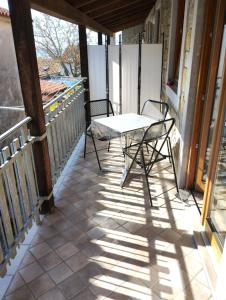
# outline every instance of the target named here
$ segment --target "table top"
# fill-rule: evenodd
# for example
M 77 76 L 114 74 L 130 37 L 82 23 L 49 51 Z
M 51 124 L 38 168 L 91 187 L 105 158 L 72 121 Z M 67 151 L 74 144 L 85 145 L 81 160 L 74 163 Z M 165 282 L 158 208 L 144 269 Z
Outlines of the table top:
M 139 129 L 145 128 L 150 126 L 153 123 L 158 121 L 159 120 L 146 116 L 140 115 L 133 113 L 126 113 L 128 114 L 124 114 L 113 116 L 102 118 L 97 119 L 93 120 L 94 123 L 105 126 L 112 130 L 121 134 L 122 134 Z

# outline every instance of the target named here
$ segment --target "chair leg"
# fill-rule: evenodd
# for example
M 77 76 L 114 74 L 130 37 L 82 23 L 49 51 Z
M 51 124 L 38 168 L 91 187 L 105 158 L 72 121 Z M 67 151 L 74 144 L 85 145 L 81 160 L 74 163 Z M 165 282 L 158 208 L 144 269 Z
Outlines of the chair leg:
M 179 190 L 178 186 L 176 173 L 174 160 L 172 151 L 171 142 L 169 138 L 169 147 L 171 159 L 173 168 L 174 175 L 176 186 L 177 191 L 179 194 Z
M 92 131 L 91 132 L 91 136 L 95 151 L 97 160 L 98 162 L 99 169 L 102 170 L 101 167 L 99 157 L 97 151 L 95 142 L 94 137 Z
M 84 151 L 84 155 L 83 155 L 85 159 L 86 155 L 86 150 L 87 136 L 87 130 L 85 133 L 85 138 Z
M 171 158 L 169 146 L 169 138 L 167 138 L 167 148 L 169 156 L 168 159 L 169 157 L 169 161 L 171 164 Z
M 109 152 L 110 148 L 110 140 L 109 142 L 107 151 Z
M 149 154 L 148 143 L 146 141 L 146 149 L 148 154 Z
M 151 195 L 149 184 L 148 177 L 148 172 L 146 168 L 144 154 L 143 155 L 143 150 L 141 150 L 141 155 L 143 163 L 145 175 L 147 187 L 148 188 L 149 198 L 151 206 L 153 206 Z

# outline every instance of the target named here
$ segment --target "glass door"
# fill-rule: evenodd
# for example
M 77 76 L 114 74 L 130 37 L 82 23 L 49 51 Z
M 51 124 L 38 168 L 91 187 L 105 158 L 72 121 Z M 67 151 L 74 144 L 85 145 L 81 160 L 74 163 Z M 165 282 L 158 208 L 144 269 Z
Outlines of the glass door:
M 215 33 L 213 37 L 213 43 L 212 56 L 209 71 L 208 82 L 206 90 L 205 101 L 205 108 L 203 114 L 203 123 L 200 137 L 199 146 L 199 152 L 198 156 L 196 172 L 195 187 L 196 191 L 200 192 L 204 192 L 211 150 L 213 145 L 213 132 L 215 127 L 215 123 L 218 116 L 219 108 L 219 104 L 220 92 L 222 84 L 222 77 L 224 62 L 224 57 L 226 46 L 226 6 L 224 1 L 219 1 L 221 2 L 218 8 L 218 15 L 216 26 Z
M 209 210 L 207 218 L 212 231 L 215 233 L 219 243 L 222 248 L 224 244 L 226 236 L 226 111 L 225 109 L 223 121 L 223 125 L 221 129 L 220 139 L 219 150 L 216 163 L 216 172 L 212 190 L 212 194 L 210 200 Z

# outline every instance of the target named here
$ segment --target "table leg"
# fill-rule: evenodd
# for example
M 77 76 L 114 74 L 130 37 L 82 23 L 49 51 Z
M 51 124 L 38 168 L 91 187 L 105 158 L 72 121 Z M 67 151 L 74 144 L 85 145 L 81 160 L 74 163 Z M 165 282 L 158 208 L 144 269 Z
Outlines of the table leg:
M 121 179 L 120 184 L 121 187 L 124 187 L 128 178 L 129 172 L 132 166 L 131 167 L 132 161 L 132 159 L 126 155 L 125 156 L 125 165 Z M 129 146 L 128 145 L 128 140 L 129 140 L 127 135 L 125 135 L 125 147 Z

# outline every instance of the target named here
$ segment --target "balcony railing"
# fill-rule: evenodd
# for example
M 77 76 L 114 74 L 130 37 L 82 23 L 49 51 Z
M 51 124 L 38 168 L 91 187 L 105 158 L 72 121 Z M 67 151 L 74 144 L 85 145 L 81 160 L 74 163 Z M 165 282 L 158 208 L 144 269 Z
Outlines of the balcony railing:
M 33 219 L 39 222 L 39 209 L 42 202 L 42 197 L 40 197 L 36 177 L 36 172 L 33 154 L 33 145 L 36 141 L 35 137 L 31 136 L 28 127 L 32 119 L 29 116 L 0 136 L 0 240 L 0 277 L 6 273 L 6 265 L 16 254 L 17 245 L 24 240 L 26 232 L 32 224 Z M 83 78 L 80 81 L 44 106 L 48 142 L 53 183 L 55 184 L 70 155 L 84 131 L 85 125 L 84 109 L 83 107 L 84 99 Z
M 54 183 L 55 183 L 60 174 L 63 169 L 65 164 L 70 156 L 74 148 L 84 131 L 85 127 L 84 104 L 84 99 L 83 78 L 81 80 L 56 98 L 51 101 L 44 106 L 45 115 L 50 158 L 51 163 L 52 179 Z M 51 110 L 52 106 L 55 109 Z

